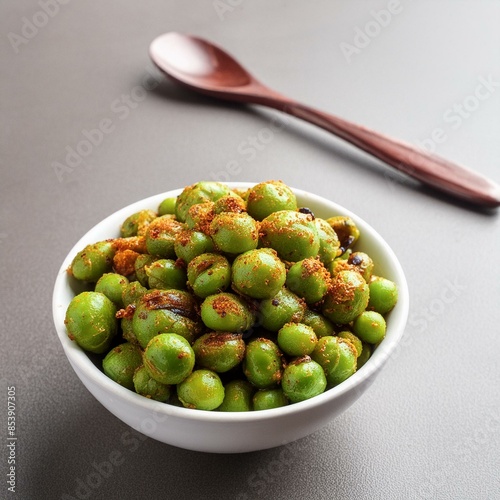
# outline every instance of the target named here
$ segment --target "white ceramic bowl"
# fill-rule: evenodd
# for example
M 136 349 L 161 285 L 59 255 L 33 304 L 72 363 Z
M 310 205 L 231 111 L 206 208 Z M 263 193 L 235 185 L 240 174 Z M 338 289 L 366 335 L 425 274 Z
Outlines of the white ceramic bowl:
M 177 196 L 182 190 L 178 189 L 151 197 L 133 204 L 118 211 L 105 219 L 85 234 L 69 253 L 58 272 L 53 295 L 53 315 L 58 335 L 71 366 L 86 387 L 102 405 L 121 420 L 136 430 L 159 441 L 190 450 L 220 453 L 248 452 L 279 446 L 309 435 L 324 426 L 354 403 L 373 381 L 386 361 L 394 352 L 403 334 L 407 318 L 409 305 L 408 288 L 402 268 L 390 247 L 374 229 L 354 214 L 333 202 L 301 190 L 294 189 L 300 206 L 309 207 L 318 217 L 327 218 L 334 215 L 348 215 L 355 221 L 361 233 L 356 248 L 369 254 L 374 260 L 377 274 L 393 280 L 399 288 L 399 304 L 388 314 L 386 337 L 364 366 L 344 382 L 316 397 L 280 408 L 260 411 L 230 413 L 187 409 L 147 399 L 122 387 L 103 374 L 80 347 L 68 338 L 64 323 L 65 313 L 70 301 L 83 288 L 65 272 L 76 253 L 88 244 L 119 236 L 119 228 L 126 217 L 142 209 L 156 209 L 164 198 Z M 226 183 L 232 187 L 245 188 L 254 185 L 249 183 Z

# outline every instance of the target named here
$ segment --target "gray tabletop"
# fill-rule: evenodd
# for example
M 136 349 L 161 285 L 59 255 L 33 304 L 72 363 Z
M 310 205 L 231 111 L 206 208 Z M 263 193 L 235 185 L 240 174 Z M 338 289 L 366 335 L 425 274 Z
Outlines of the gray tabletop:
M 315 2 L 220 0 L 201 2 L 174 0 L 120 1 L 4 0 L 0 8 L 0 104 L 0 189 L 2 440 L 1 498 L 14 498 L 6 478 L 10 449 L 6 447 L 8 395 L 16 403 L 15 492 L 22 499 L 121 498 L 250 499 L 254 498 L 383 499 L 421 498 L 456 499 L 500 499 L 499 286 L 499 217 L 435 194 L 315 127 L 261 108 L 222 104 L 177 88 L 154 70 L 148 58 L 148 44 L 162 32 L 177 31 L 197 34 L 226 47 L 267 84 L 300 101 L 430 149 L 499 181 L 500 133 L 500 3 L 491 1 L 429 1 Z M 401 346 L 368 392 L 351 408 L 316 434 L 281 448 L 235 456 L 190 452 L 141 437 L 103 408 L 81 384 L 64 355 L 52 324 L 51 295 L 56 272 L 68 251 L 87 230 L 113 211 L 150 195 L 191 184 L 200 179 L 242 181 L 277 179 L 336 201 L 361 216 L 381 233 L 398 255 L 409 281 L 411 304 L 409 323 Z M 110 469 L 102 464 L 119 457 Z

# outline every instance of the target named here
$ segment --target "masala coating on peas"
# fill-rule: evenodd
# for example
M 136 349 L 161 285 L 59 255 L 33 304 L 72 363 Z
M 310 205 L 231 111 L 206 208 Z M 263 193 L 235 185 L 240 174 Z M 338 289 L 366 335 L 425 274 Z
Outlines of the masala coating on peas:
M 247 199 L 247 209 L 250 215 L 257 220 L 261 221 L 274 212 L 282 210 L 297 210 L 297 204 L 296 197 L 292 190 L 285 184 L 281 181 L 272 181 L 261 182 L 248 190 Z
M 343 382 L 365 364 L 386 334 L 385 316 L 397 303 L 396 283 L 373 273 L 375 263 L 363 249 L 359 231 L 353 219 L 347 216 L 317 217 L 309 207 L 298 207 L 294 191 L 280 181 L 265 181 L 246 189 L 232 189 L 220 182 L 203 181 L 184 188 L 179 196 L 162 200 L 157 212 L 142 209 L 126 218 L 119 229 L 122 237 L 89 244 L 75 256 L 67 273 L 94 290 L 74 296 L 66 312 L 67 334 L 84 349 L 102 355 L 103 372 L 117 383 L 147 398 L 192 409 L 232 412 L 272 409 L 311 398 Z
M 68 335 L 70 339 L 75 341 L 83 349 L 90 352 L 101 354 L 108 350 L 117 331 L 116 307 L 111 300 L 102 293 L 93 291 L 83 292 L 73 298 L 70 303 L 66 312 L 65 323 Z
M 265 248 L 261 249 L 250 250 L 239 255 L 233 262 L 231 278 L 234 290 L 244 295 L 257 299 L 266 299 L 271 298 L 277 294 L 284 284 L 286 279 L 286 268 L 283 262 L 280 260 L 276 251 L 272 249 Z
M 261 222 L 260 231 L 260 237 L 262 245 L 266 247 L 270 247 L 276 250 L 281 258 L 286 261 L 295 262 L 310 257 L 314 257 L 318 254 L 320 247 L 320 241 L 316 226 L 311 215 L 289 210 L 283 210 L 272 213 Z

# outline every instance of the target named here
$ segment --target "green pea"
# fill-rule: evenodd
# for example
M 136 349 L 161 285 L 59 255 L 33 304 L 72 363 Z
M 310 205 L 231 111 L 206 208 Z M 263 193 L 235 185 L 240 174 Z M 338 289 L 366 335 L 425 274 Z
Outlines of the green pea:
M 333 277 L 332 284 L 325 298 L 322 310 L 323 314 L 334 323 L 341 324 L 346 324 L 352 321 L 364 311 L 368 303 L 369 297 L 369 288 L 362 276 L 358 272 L 346 270 L 338 273 Z
M 122 237 L 130 237 L 140 235 L 138 236 L 144 235 L 148 226 L 157 216 L 155 212 L 151 210 L 143 210 L 129 216 L 122 224 L 120 232 Z
M 102 363 L 104 373 L 110 378 L 127 389 L 134 390 L 133 376 L 136 369 L 142 365 L 142 353 L 138 346 L 128 343 L 124 343 L 112 349 L 105 357 Z
M 247 380 L 233 380 L 224 385 L 225 392 L 224 399 L 221 405 L 217 409 L 220 411 L 228 412 L 247 411 L 252 411 L 252 396 L 255 389 Z
M 228 260 L 224 256 L 213 253 L 205 253 L 196 257 L 189 262 L 187 270 L 187 279 L 195 295 L 202 298 L 222 292 L 228 288 L 231 283 L 231 267 Z
M 282 388 L 275 388 L 273 389 L 261 389 L 256 392 L 253 397 L 252 402 L 254 410 L 263 410 L 282 407 L 289 404 L 288 398 L 284 394 Z
M 176 235 L 184 229 L 184 225 L 174 219 L 170 215 L 165 215 L 155 219 L 148 227 L 146 233 L 146 247 L 149 254 L 156 257 L 163 258 L 176 258 L 174 247 Z
M 177 198 L 175 209 L 175 213 L 179 221 L 184 222 L 189 208 L 194 205 L 209 201 L 214 202 L 223 196 L 231 194 L 230 189 L 225 185 L 219 182 L 207 181 L 202 181 L 195 184 L 185 187 L 182 192 Z
M 235 295 L 227 292 L 223 292 L 218 294 L 208 296 L 201 305 L 201 317 L 205 325 L 210 329 L 217 331 L 222 331 L 236 333 L 241 333 L 249 329 L 254 324 L 254 315 L 247 304 L 241 299 Z
M 116 253 L 111 241 L 104 241 L 88 245 L 76 255 L 71 264 L 68 272 L 77 279 L 86 282 L 96 282 L 105 273 L 112 272 L 113 258 Z
M 203 335 L 196 340 L 193 345 L 193 350 L 196 356 L 197 365 L 209 369 L 218 373 L 223 373 L 228 371 L 238 365 L 243 360 L 245 352 L 245 342 L 239 334 L 220 332 L 212 332 Z
M 338 333 L 338 337 L 341 338 L 345 339 L 351 342 L 355 348 L 356 350 L 356 355 L 358 359 L 361 354 L 362 354 L 363 346 L 363 344 L 361 340 L 355 335 L 351 332 L 347 330 L 344 330 Z
M 233 193 L 233 194 L 223 196 L 217 200 L 214 204 L 214 210 L 215 214 L 219 214 L 223 212 L 229 212 L 240 213 L 246 211 L 246 204 L 244 200 L 239 196 Z
M 362 351 L 360 355 L 357 359 L 357 369 L 359 370 L 368 360 L 371 356 L 372 352 L 372 347 L 370 344 L 362 342 Z
M 232 267 L 232 284 L 234 289 L 240 293 L 256 299 L 266 299 L 274 297 L 284 285 L 286 278 L 286 268 L 282 261 L 280 260 L 276 251 L 272 249 L 255 249 L 240 254 L 234 261 Z
M 156 259 L 152 256 L 148 254 L 140 254 L 136 259 L 134 265 L 135 274 L 137 279 L 142 286 L 147 287 L 149 286 L 148 280 L 148 276 L 146 271 L 146 267 L 153 263 Z
M 352 218 L 345 216 L 334 216 L 326 219 L 337 235 L 340 243 L 340 252 L 344 253 L 347 249 L 352 248 L 359 238 L 360 232 Z
M 124 291 L 129 283 L 129 281 L 126 277 L 116 273 L 105 273 L 97 282 L 94 291 L 104 293 L 118 308 L 123 307 L 123 302 L 122 295 Z
M 191 206 L 187 213 L 185 223 L 189 229 L 201 232 L 208 235 L 210 234 L 210 225 L 215 215 L 214 206 L 214 202 L 204 202 Z
M 362 252 L 353 252 L 348 258 L 347 262 L 352 265 L 356 266 L 357 269 L 363 277 L 367 283 L 369 282 L 373 272 L 374 265 L 373 261 L 366 253 Z
M 287 323 L 292 322 L 300 322 L 304 315 L 306 309 L 306 305 L 304 301 L 285 287 L 283 287 L 273 298 L 262 300 L 259 309 L 259 317 L 262 327 L 272 332 L 276 332 Z
M 396 304 L 398 299 L 398 290 L 396 284 L 388 279 L 377 276 L 373 276 L 369 283 L 370 297 L 367 308 L 375 311 L 381 314 L 385 314 L 392 310 Z
M 340 247 L 340 242 L 337 235 L 331 226 L 326 220 L 316 217 L 313 221 L 316 227 L 320 242 L 320 247 L 318 252 L 318 256 L 321 262 L 327 267 L 335 258 L 339 256 L 341 252 Z
M 190 375 L 195 365 L 195 355 L 189 343 L 185 338 L 173 333 L 165 333 L 154 336 L 146 347 L 143 357 L 144 366 L 151 377 L 160 383 L 168 385 L 177 384 L 183 381 L 186 377 Z
M 319 339 L 315 348 L 310 357 L 319 364 L 324 371 L 327 378 L 335 371 L 340 360 L 340 342 L 338 337 L 328 336 L 324 336 Z
M 184 266 L 171 259 L 159 259 L 146 266 L 146 273 L 148 277 L 148 284 L 151 289 L 176 289 L 180 290 L 186 288 L 187 276 Z
M 296 359 L 287 365 L 284 371 L 282 381 L 282 389 L 285 396 L 293 403 L 295 403 L 309 399 L 324 392 L 327 385 L 327 381 L 322 367 L 308 356 L 304 356 Z
M 249 189 L 247 196 L 247 207 L 249 214 L 257 220 L 261 221 L 274 212 L 282 210 L 297 210 L 297 203 L 295 195 L 291 189 L 287 185 L 280 181 L 267 181 L 258 184 Z
M 302 356 L 311 354 L 315 347 L 318 341 L 317 337 L 312 328 L 302 323 L 287 323 L 279 330 L 277 339 L 279 348 L 286 354 L 293 356 Z
M 314 331 L 317 337 L 320 338 L 326 336 L 331 336 L 335 334 L 334 326 L 331 321 L 321 314 L 318 313 L 307 308 L 301 321 L 301 322 L 311 327 Z
M 249 215 L 245 213 L 224 212 L 215 216 L 210 225 L 210 234 L 217 249 L 222 252 L 230 254 L 239 254 L 256 248 L 258 243 L 259 233 L 258 223 Z
M 249 382 L 258 388 L 262 389 L 275 387 L 280 383 L 282 375 L 282 353 L 276 344 L 270 340 L 265 338 L 258 338 L 248 342 L 243 363 L 243 371 Z
M 352 327 L 355 334 L 363 341 L 372 344 L 376 344 L 384 339 L 386 332 L 386 323 L 382 315 L 375 311 L 363 311 L 354 321 Z
M 327 381 L 330 386 L 336 386 L 354 374 L 357 368 L 357 354 L 356 349 L 352 343 L 348 340 L 337 337 L 339 352 L 339 360 L 334 369 L 330 370 L 326 373 Z
M 212 252 L 214 248 L 212 240 L 210 237 L 202 232 L 189 229 L 187 229 L 177 233 L 174 244 L 174 250 L 177 257 L 181 259 L 186 263 L 188 263 L 197 256 L 206 253 Z
M 320 242 L 316 227 L 311 215 L 289 210 L 282 210 L 268 215 L 261 223 L 261 241 L 263 246 L 273 248 L 277 251 L 281 258 L 287 261 L 296 262 L 309 257 L 314 257 L 318 254 L 320 247 Z
M 291 266 L 286 277 L 286 284 L 287 288 L 305 300 L 309 304 L 313 304 L 322 300 L 328 289 L 331 279 L 330 274 L 321 261 L 315 258 L 307 258 L 296 263 Z
M 111 342 L 117 331 L 116 306 L 103 294 L 99 292 L 82 292 L 73 298 L 70 303 L 66 312 L 65 323 L 68 335 L 70 339 L 75 341 L 83 349 L 90 352 L 101 354 L 105 352 L 109 349 Z
M 215 410 L 221 405 L 224 399 L 224 387 L 218 375 L 212 371 L 204 369 L 200 369 L 192 372 L 187 378 L 177 385 L 177 394 L 184 407 L 193 409 L 204 410 Z
M 175 213 L 175 209 L 177 197 L 170 197 L 165 199 L 160 203 L 160 204 L 158 208 L 158 214 L 159 216 L 168 215 L 174 215 Z
M 184 291 L 170 289 L 172 290 L 152 290 L 142 296 L 137 303 L 133 317 L 133 330 L 141 347 L 145 348 L 154 336 L 164 333 L 175 333 L 192 342 L 200 335 L 203 326 L 200 320 L 197 302 L 192 295 Z
M 131 316 L 125 315 L 120 318 L 120 323 L 121 331 L 123 339 L 135 345 L 139 345 L 138 341 L 133 330 L 133 319 L 132 321 L 133 311 Z M 120 310 L 123 311 L 128 311 L 126 310 Z
M 137 303 L 142 296 L 146 294 L 149 291 L 137 281 L 132 281 L 126 286 L 122 292 L 122 299 L 124 307 Z
M 166 403 L 170 396 L 171 392 L 170 386 L 159 382 L 150 376 L 145 366 L 142 365 L 135 370 L 133 377 L 133 383 L 135 392 L 147 398 Z

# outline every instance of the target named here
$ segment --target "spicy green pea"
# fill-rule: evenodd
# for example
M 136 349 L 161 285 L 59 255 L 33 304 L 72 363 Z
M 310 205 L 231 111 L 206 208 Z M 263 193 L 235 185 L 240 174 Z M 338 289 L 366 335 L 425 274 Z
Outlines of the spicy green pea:
M 113 258 L 115 254 L 115 249 L 110 241 L 104 241 L 88 245 L 75 256 L 67 272 L 77 279 L 86 282 L 96 282 L 105 273 L 112 272 Z
M 235 333 L 240 333 L 249 329 L 254 322 L 254 314 L 246 303 L 234 294 L 225 292 L 209 296 L 201 303 L 201 317 L 205 326 L 215 331 L 223 331 Z
M 392 281 L 382 277 L 376 276 L 373 275 L 369 283 L 370 297 L 367 309 L 373 310 L 383 315 L 393 309 L 397 302 L 398 298 L 398 290 L 396 284 Z
M 185 291 L 170 289 L 172 290 L 152 290 L 142 296 L 137 302 L 133 316 L 133 331 L 141 347 L 145 348 L 151 339 L 158 334 L 167 333 L 175 333 L 192 342 L 199 336 L 203 328 L 198 311 L 198 304 L 192 295 Z
M 163 290 L 174 289 L 181 290 L 186 288 L 187 277 L 184 265 L 171 259 L 160 259 L 153 262 L 145 268 L 148 279 L 148 284 L 151 289 L 165 289 Z
M 129 281 L 126 277 L 116 273 L 105 273 L 97 282 L 94 291 L 104 293 L 118 308 L 123 307 L 123 300 L 122 296 L 124 291 L 129 283 Z
M 196 357 L 197 364 L 202 367 L 209 369 L 218 373 L 223 373 L 228 371 L 236 366 L 243 360 L 245 352 L 245 343 L 240 334 L 224 332 L 210 332 L 199 337 L 194 343 L 192 347 Z
M 157 218 L 149 224 L 145 235 L 146 241 L 146 247 L 149 254 L 156 257 L 163 258 L 170 258 L 172 259 L 176 257 L 174 247 L 176 235 L 185 228 L 185 225 L 180 223 L 169 215 L 165 215 Z
M 117 331 L 116 307 L 111 300 L 102 293 L 89 291 L 80 293 L 72 299 L 66 312 L 65 323 L 68 335 L 70 339 L 75 341 L 83 349 L 90 352 L 101 354 L 107 351 Z
M 340 342 L 338 337 L 330 336 L 324 336 L 318 340 L 314 350 L 311 354 L 311 358 L 319 364 L 323 369 L 328 380 L 329 375 L 335 371 L 340 359 Z
M 277 386 L 280 383 L 282 375 L 282 353 L 276 344 L 268 339 L 262 338 L 258 338 L 248 342 L 243 363 L 243 370 L 246 377 L 255 387 L 263 389 Z
M 374 267 L 374 263 L 372 259 L 366 253 L 362 252 L 353 252 L 348 258 L 347 262 L 352 265 L 356 267 L 367 283 L 369 283 L 371 277 L 373 272 Z
M 359 370 L 368 360 L 371 356 L 372 352 L 372 345 L 363 342 L 362 345 L 362 351 L 358 358 L 357 359 L 357 369 Z
M 330 274 L 321 261 L 315 258 L 307 258 L 296 263 L 291 266 L 286 277 L 286 284 L 287 288 L 305 300 L 309 304 L 313 304 L 322 300 L 328 289 L 331 279 Z
M 177 394 L 184 407 L 193 409 L 204 410 L 215 410 L 223 403 L 225 391 L 220 377 L 216 373 L 210 370 L 202 369 L 193 371 L 187 378 L 177 385 Z
M 257 391 L 252 398 L 253 410 L 263 410 L 277 408 L 285 406 L 289 404 L 288 400 L 284 393 L 282 388 L 275 388 L 271 389 L 261 389 Z
M 311 327 L 314 331 L 317 337 L 320 338 L 324 336 L 331 336 L 335 334 L 335 330 L 332 322 L 322 315 L 307 308 L 301 321 L 301 322 Z
M 258 224 L 251 216 L 246 213 L 223 212 L 215 216 L 210 225 L 210 234 L 217 249 L 222 252 L 229 254 L 239 254 L 256 248 L 258 243 L 259 233 L 259 228 Z
M 174 244 L 174 250 L 177 257 L 181 259 L 186 263 L 188 263 L 197 256 L 205 253 L 212 252 L 214 248 L 212 240 L 210 237 L 202 232 L 189 229 L 187 229 L 177 233 Z
M 320 242 L 320 247 L 318 252 L 318 256 L 321 262 L 327 267 L 335 258 L 339 256 L 341 252 L 340 247 L 340 242 L 337 235 L 331 226 L 326 220 L 317 217 L 313 221 L 317 230 Z
M 314 257 L 318 254 L 320 247 L 320 241 L 316 227 L 310 214 L 305 214 L 290 210 L 282 210 L 273 213 L 266 217 L 261 223 L 261 241 L 263 246 L 274 248 L 278 253 L 282 259 L 292 262 L 296 262 L 309 257 Z
M 134 269 L 136 278 L 142 286 L 147 287 L 149 286 L 148 280 L 148 276 L 146 271 L 146 267 L 153 263 L 156 259 L 152 256 L 148 254 L 140 254 L 136 259 L 134 263 Z
M 280 260 L 276 251 L 272 249 L 265 248 L 261 249 L 250 250 L 239 255 L 234 261 L 232 267 L 232 284 L 234 289 L 240 293 L 256 299 L 266 299 L 274 297 L 284 285 L 287 275 L 284 263 Z
M 353 344 L 348 340 L 338 337 L 334 337 L 338 340 L 339 354 L 339 359 L 337 364 L 334 369 L 329 369 L 326 373 L 328 384 L 331 386 L 336 386 L 348 378 L 356 372 L 357 366 L 357 351 Z
M 112 349 L 105 357 L 102 363 L 104 373 L 110 378 L 127 389 L 134 390 L 133 376 L 136 369 L 142 365 L 142 353 L 139 347 L 127 342 Z
M 295 195 L 291 189 L 287 185 L 280 181 L 267 181 L 257 184 L 248 190 L 247 199 L 247 207 L 249 214 L 257 220 L 261 221 L 274 212 L 282 210 L 297 210 L 297 203 Z
M 231 267 L 228 260 L 224 256 L 213 253 L 204 253 L 190 260 L 187 269 L 187 278 L 190 286 L 196 296 L 203 298 L 222 292 L 228 288 L 231 283 Z
M 175 197 L 170 197 L 165 199 L 160 203 L 160 204 L 158 208 L 158 215 L 160 216 L 169 214 L 170 215 L 174 215 L 175 213 L 175 207 L 177 198 Z
M 162 402 L 166 402 L 169 398 L 171 393 L 171 389 L 169 385 L 163 384 L 159 382 L 150 376 L 146 368 L 142 365 L 135 370 L 133 377 L 133 383 L 135 392 L 147 398 Z
M 286 354 L 292 356 L 298 356 L 309 355 L 314 349 L 318 341 L 316 334 L 312 328 L 302 323 L 287 323 L 279 330 L 277 340 L 279 348 Z
M 325 298 L 322 310 L 323 314 L 334 323 L 341 324 L 346 324 L 352 321 L 364 311 L 368 303 L 369 297 L 369 288 L 362 276 L 358 272 L 347 270 L 338 272 L 333 278 L 331 286 Z
M 224 386 L 225 392 L 224 399 L 221 405 L 216 409 L 219 411 L 229 412 L 242 411 L 252 411 L 252 396 L 256 389 L 248 382 L 249 381 L 236 379 L 229 382 Z
M 181 383 L 192 371 L 195 364 L 195 355 L 189 343 L 185 338 L 173 333 L 166 333 L 157 335 L 153 337 L 146 347 L 143 357 L 144 365 L 149 375 L 160 383 L 168 385 Z
M 372 344 L 376 344 L 384 339 L 386 332 L 386 324 L 385 320 L 381 314 L 374 311 L 364 311 L 354 320 L 352 328 L 355 334 L 363 341 Z
M 146 294 L 149 291 L 137 281 L 132 281 L 123 289 L 122 296 L 123 306 L 126 307 L 132 304 L 136 304 L 142 296 Z
M 353 247 L 359 238 L 360 232 L 352 218 L 345 216 L 335 216 L 327 219 L 326 220 L 330 225 L 337 235 L 340 243 L 340 252 L 343 253 L 347 250 Z
M 130 237 L 140 235 L 138 236 L 144 235 L 148 226 L 157 216 L 157 214 L 151 210 L 143 210 L 129 216 L 122 224 L 120 232 L 122 237 Z
M 179 221 L 184 222 L 188 211 L 191 206 L 206 202 L 214 202 L 223 196 L 231 194 L 231 190 L 224 183 L 209 181 L 200 181 L 198 183 L 185 187 L 181 193 L 177 198 L 175 209 L 176 216 Z
M 309 399 L 324 392 L 327 385 L 327 381 L 322 367 L 308 356 L 295 359 L 287 365 L 283 373 L 282 384 L 282 389 L 285 396 L 293 403 L 295 403 Z
M 306 308 L 305 301 L 284 287 L 273 297 L 261 301 L 259 311 L 259 317 L 262 327 L 275 333 L 287 323 L 292 322 L 300 322 L 304 315 Z
M 358 359 L 361 354 L 362 354 L 363 347 L 363 343 L 360 339 L 360 338 L 355 335 L 351 332 L 347 330 L 342 330 L 344 331 L 339 332 L 337 336 L 341 338 L 345 339 L 351 342 L 354 346 L 356 350 L 356 355 Z

